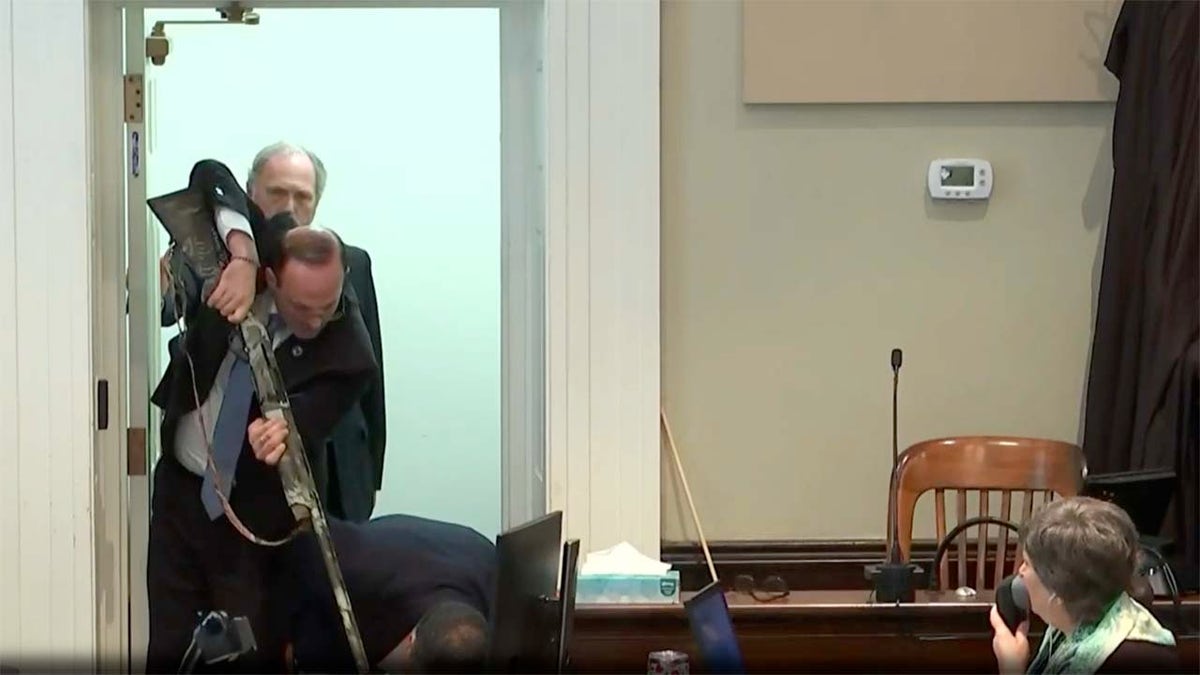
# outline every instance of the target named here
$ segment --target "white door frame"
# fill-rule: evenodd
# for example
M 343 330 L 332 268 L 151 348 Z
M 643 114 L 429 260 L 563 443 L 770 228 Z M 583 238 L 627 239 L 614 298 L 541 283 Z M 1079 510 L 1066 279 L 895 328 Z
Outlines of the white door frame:
M 130 497 L 127 478 L 128 466 L 127 406 L 126 309 L 133 296 L 127 292 L 125 236 L 125 182 L 121 162 L 124 152 L 122 70 L 123 66 L 122 19 L 120 8 L 94 5 L 89 8 L 89 87 L 92 104 L 92 208 L 94 233 L 92 258 L 93 336 L 93 366 L 97 383 L 108 382 L 110 430 L 96 432 L 96 505 L 98 614 L 97 625 L 98 667 L 109 672 L 129 672 L 131 602 L 145 595 L 145 584 L 132 583 L 129 550 Z M 99 36 L 114 36 L 109 39 L 94 39 Z
M 544 442 L 544 406 L 540 404 L 544 388 L 544 265 L 542 237 L 544 219 L 540 128 L 543 117 L 541 87 L 542 4 L 524 0 L 447 2 L 407 0 L 324 1 L 268 0 L 254 3 L 254 8 L 291 7 L 327 8 L 380 7 L 494 7 L 500 11 L 501 83 L 502 338 L 501 377 L 502 528 L 509 528 L 545 513 Z M 148 30 L 139 12 L 130 12 L 125 16 L 127 74 L 141 74 L 146 78 L 146 101 L 153 106 L 153 67 L 145 64 L 143 39 Z M 132 9 L 210 7 L 215 3 L 186 0 L 128 0 L 124 5 Z M 144 241 L 129 238 L 131 259 L 141 259 L 143 245 L 148 260 L 156 258 L 157 238 L 149 237 Z M 157 360 L 156 316 L 135 313 L 132 304 L 129 313 L 151 323 L 147 347 L 151 361 Z M 145 171 L 129 182 L 131 201 L 145 202 Z M 143 125 L 128 125 L 127 141 L 133 131 L 139 131 L 145 148 L 152 147 L 154 130 Z M 146 217 L 145 209 L 130 207 L 131 230 L 137 219 Z M 130 336 L 130 354 L 143 348 Z M 150 372 L 158 372 L 155 362 L 150 364 Z
M 501 530 L 527 522 L 547 512 L 545 458 L 545 305 L 544 210 L 545 178 L 543 170 L 544 124 L 542 64 L 544 9 L 541 1 L 500 2 L 501 227 L 502 240 L 501 283 Z
M 502 159 L 503 220 L 504 326 L 510 338 L 502 344 L 503 506 L 506 527 L 548 510 L 565 510 L 565 536 L 583 539 L 584 552 L 625 540 L 654 558 L 659 552 L 659 0 L 549 0 L 542 10 L 530 13 L 522 0 L 476 2 L 387 0 L 258 0 L 249 4 L 258 9 L 281 7 L 501 6 L 501 30 L 526 30 L 535 25 L 544 46 L 542 62 L 530 63 L 537 51 L 501 51 L 502 64 L 534 66 L 512 81 L 500 78 L 522 96 L 501 99 L 502 130 L 538 161 Z M 93 91 L 96 135 L 92 155 L 95 194 L 114 189 L 115 176 L 126 176 L 121 113 L 121 80 L 108 61 L 120 51 L 121 7 L 213 8 L 217 0 L 90 0 Z M 120 293 L 111 276 L 123 246 L 124 201 L 96 197 L 97 243 L 93 273 L 98 315 Z M 144 585 L 144 571 L 129 570 L 129 560 L 102 566 L 97 553 L 98 593 L 118 599 Z M 118 434 L 119 451 L 106 454 L 97 474 L 98 495 L 125 495 L 128 439 Z M 118 363 L 126 335 L 96 315 L 97 377 L 102 364 Z M 97 513 L 98 541 L 128 541 L 128 512 L 108 508 Z M 97 618 L 98 630 L 128 639 L 127 624 L 106 616 Z M 540 107 L 544 116 L 525 129 L 533 139 L 521 144 L 521 120 Z M 149 284 L 138 273 L 128 283 L 144 296 Z M 130 294 L 130 311 L 146 317 L 148 297 L 139 306 Z M 110 396 L 121 401 L 130 383 L 117 379 L 121 387 Z M 540 358 L 535 337 L 515 338 L 522 331 L 543 336 Z M 511 283 L 519 268 L 524 270 L 523 283 Z
M 550 510 L 564 510 L 566 536 L 581 538 L 584 552 L 627 541 L 647 556 L 658 558 L 660 546 L 660 314 L 659 310 L 660 202 L 660 0 L 563 0 L 546 4 L 546 194 L 547 450 Z
M 126 12 L 124 18 L 124 75 L 143 77 L 143 115 L 138 119 L 124 118 L 120 161 L 126 192 L 123 235 L 127 246 L 129 329 L 126 336 L 128 353 L 128 375 L 127 390 L 129 429 L 125 456 L 127 482 L 129 543 L 148 542 L 152 462 L 157 455 L 159 415 L 151 409 L 150 392 L 161 372 L 160 355 L 161 333 L 157 300 L 159 284 L 156 270 L 160 226 L 150 221 L 147 206 L 147 170 L 152 142 L 152 121 L 148 113 L 153 101 L 153 72 L 147 72 L 145 53 L 146 30 L 141 12 Z M 147 553 L 143 550 L 128 550 L 129 562 L 130 661 L 132 673 L 144 672 L 144 656 L 149 637 L 147 588 L 144 582 L 147 574 Z
M 159 228 L 146 212 L 146 174 L 154 141 L 153 112 L 155 68 L 146 62 L 144 39 L 148 32 L 141 11 L 121 12 L 125 9 L 211 7 L 214 3 L 133 0 L 127 3 L 109 2 L 92 9 L 94 90 L 115 105 L 97 113 L 96 128 L 105 145 L 96 147 L 97 188 L 109 198 L 94 207 L 106 215 L 100 222 L 103 260 L 108 264 L 96 272 L 111 279 L 114 269 L 128 269 L 128 309 L 131 325 L 144 327 L 126 332 L 122 320 L 104 330 L 106 339 L 97 351 L 114 360 L 113 398 L 121 402 L 121 419 L 128 415 L 129 432 L 112 454 L 122 460 L 107 467 L 101 491 L 123 496 L 122 510 L 103 513 L 110 529 L 126 542 L 145 542 L 148 534 L 149 466 L 157 454 L 158 420 L 148 401 L 153 377 L 160 372 L 157 305 L 155 266 L 159 249 Z M 502 162 L 502 346 L 501 523 L 505 529 L 545 513 L 544 428 L 543 306 L 542 207 L 538 133 L 541 117 L 538 95 L 540 55 L 528 45 L 540 46 L 541 4 L 533 2 L 318 2 L 265 2 L 254 2 L 255 9 L 288 6 L 344 8 L 351 5 L 381 7 L 454 6 L 495 7 L 500 10 Z M 141 672 L 140 656 L 148 637 L 144 554 L 130 554 L 125 545 L 116 575 L 131 601 L 121 616 L 128 619 L 133 672 Z M 123 120 L 123 75 L 142 76 L 147 113 L 142 121 Z M 125 305 L 110 292 L 104 300 L 105 311 L 125 312 Z M 135 135 L 138 140 L 138 172 L 130 171 Z M 113 200 L 112 190 L 125 191 L 128 197 Z M 114 322 L 111 314 L 97 317 L 100 322 Z M 128 345 L 128 372 L 122 358 Z M 145 439 L 145 448 L 138 447 L 137 439 Z M 112 131 L 123 126 L 120 137 Z

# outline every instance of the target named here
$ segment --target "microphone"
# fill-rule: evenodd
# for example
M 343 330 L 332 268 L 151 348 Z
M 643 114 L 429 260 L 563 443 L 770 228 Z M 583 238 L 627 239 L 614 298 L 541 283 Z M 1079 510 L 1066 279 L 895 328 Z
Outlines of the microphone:
M 997 610 L 1004 622 L 1011 632 L 1015 633 L 1019 625 L 1028 618 L 1029 606 L 1029 599 L 1028 592 L 1020 576 L 1014 575 L 1005 578 L 996 589 L 995 598 Z
M 901 348 L 894 348 L 891 352 L 891 365 L 893 372 L 892 427 L 892 482 L 889 494 L 889 536 L 887 555 L 887 563 L 892 564 L 899 564 L 899 550 L 897 546 L 898 536 L 898 516 L 895 512 L 896 508 L 896 494 L 898 486 L 895 482 L 898 464 L 898 386 L 899 370 L 902 364 L 903 354 Z
M 888 513 L 888 543 L 885 561 L 881 564 L 866 566 L 864 571 L 866 576 L 873 584 L 875 600 L 879 602 L 913 602 L 915 598 L 914 577 L 921 572 L 920 566 L 902 562 L 898 541 L 898 520 L 896 495 L 898 486 L 897 482 L 898 464 L 898 378 L 903 359 L 902 349 L 894 348 L 891 353 L 891 365 L 893 373 L 892 428 L 892 467 L 889 486 Z

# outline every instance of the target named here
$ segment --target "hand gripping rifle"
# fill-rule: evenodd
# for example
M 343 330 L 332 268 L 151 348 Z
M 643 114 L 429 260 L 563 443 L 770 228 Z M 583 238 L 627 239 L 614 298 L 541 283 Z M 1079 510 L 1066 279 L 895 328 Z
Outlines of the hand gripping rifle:
M 293 417 L 283 379 L 275 359 L 270 335 L 260 320 L 251 313 L 239 326 L 248 357 L 262 414 L 268 420 L 280 419 L 285 421 L 288 431 L 285 450 L 278 465 L 284 496 L 298 525 L 285 539 L 275 541 L 263 540 L 249 531 L 235 515 L 221 486 L 225 483 L 216 475 L 217 493 L 230 522 L 246 538 L 259 545 L 278 546 L 290 540 L 307 524 L 311 527 L 317 539 L 350 648 L 359 673 L 368 673 L 369 665 L 333 545 L 327 520 L 318 496 L 300 435 Z M 214 225 L 213 212 L 205 203 L 203 194 L 193 189 L 186 189 L 149 199 L 148 204 L 170 235 L 175 253 L 183 255 L 186 263 L 203 282 L 204 293 L 210 292 L 230 256 Z M 216 472 L 209 447 L 209 469 Z

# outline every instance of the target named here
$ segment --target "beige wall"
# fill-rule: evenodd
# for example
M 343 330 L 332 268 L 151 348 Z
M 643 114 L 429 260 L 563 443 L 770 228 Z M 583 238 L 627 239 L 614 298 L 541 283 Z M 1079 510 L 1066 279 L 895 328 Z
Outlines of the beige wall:
M 734 0 L 671 0 L 662 9 L 662 395 L 706 533 L 710 539 L 882 538 L 890 457 L 890 348 L 902 347 L 900 446 L 935 436 L 978 433 L 1015 434 L 1077 441 L 1101 242 L 1110 182 L 1111 104 L 741 105 L 740 100 L 740 8 Z M 932 204 L 923 185 L 928 162 L 939 156 L 981 157 L 993 162 L 997 188 L 986 204 Z M 663 539 L 695 537 L 672 467 L 664 463 Z

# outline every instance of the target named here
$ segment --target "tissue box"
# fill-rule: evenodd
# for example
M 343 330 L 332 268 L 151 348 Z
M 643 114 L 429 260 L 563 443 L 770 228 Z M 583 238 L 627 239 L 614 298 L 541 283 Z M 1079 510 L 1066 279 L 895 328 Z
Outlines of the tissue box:
M 679 571 L 669 569 L 666 573 L 653 575 L 621 574 L 582 574 L 577 578 L 576 604 L 671 604 L 679 602 Z

